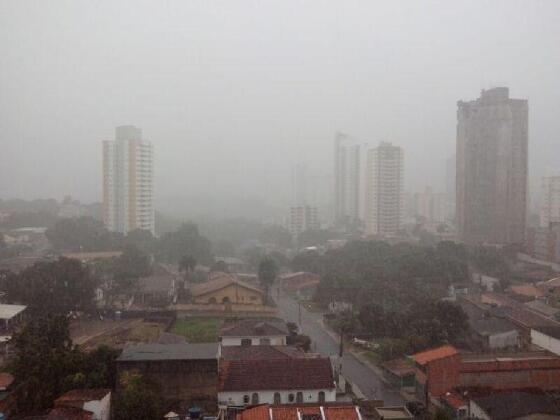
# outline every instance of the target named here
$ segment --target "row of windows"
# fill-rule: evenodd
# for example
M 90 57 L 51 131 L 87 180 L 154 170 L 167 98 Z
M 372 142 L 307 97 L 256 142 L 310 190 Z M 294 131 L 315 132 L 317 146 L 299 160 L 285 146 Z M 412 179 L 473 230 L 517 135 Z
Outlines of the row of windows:
M 244 404 L 248 404 L 250 403 L 253 405 L 259 404 L 259 394 L 254 392 L 251 396 L 248 395 L 244 395 L 243 400 Z M 290 393 L 288 396 L 288 401 L 286 402 L 293 403 L 294 401 L 297 403 L 304 403 L 303 392 L 297 392 L 296 394 Z M 282 404 L 282 399 L 281 394 L 278 392 L 274 392 L 274 404 Z M 321 390 L 318 394 L 318 403 L 325 403 L 325 392 Z

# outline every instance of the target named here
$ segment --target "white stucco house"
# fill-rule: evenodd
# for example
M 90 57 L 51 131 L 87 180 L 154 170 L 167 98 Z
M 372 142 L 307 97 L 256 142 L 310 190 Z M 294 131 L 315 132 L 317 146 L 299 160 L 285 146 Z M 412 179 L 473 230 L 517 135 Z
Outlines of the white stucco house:
M 241 346 L 264 345 L 286 345 L 287 337 L 289 333 L 284 321 L 275 319 L 268 320 L 250 319 L 247 319 L 236 322 L 227 324 L 220 330 L 220 341 L 222 346 Z
M 313 358 L 294 358 L 247 360 L 222 360 L 219 367 L 218 401 L 221 408 L 261 404 L 280 404 L 323 403 L 336 401 L 336 385 L 330 360 L 323 357 Z

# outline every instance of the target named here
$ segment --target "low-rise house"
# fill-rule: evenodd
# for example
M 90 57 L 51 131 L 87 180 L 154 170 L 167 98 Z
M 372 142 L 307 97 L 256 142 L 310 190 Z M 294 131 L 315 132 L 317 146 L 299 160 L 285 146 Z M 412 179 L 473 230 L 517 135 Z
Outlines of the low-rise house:
M 302 271 L 283 275 L 280 279 L 283 289 L 290 293 L 296 293 L 300 297 L 307 298 L 311 298 L 320 281 L 320 276 L 314 273 Z
M 66 407 L 62 406 L 53 408 L 46 417 L 39 417 L 47 420 L 94 420 L 93 413 L 79 408 L 71 407 Z
M 472 398 L 469 403 L 469 412 L 470 418 L 485 420 L 526 420 L 531 419 L 550 420 L 560 418 L 560 407 L 552 396 L 541 393 L 534 393 L 519 391 L 510 391 L 512 392 L 497 393 L 482 397 L 476 398 Z
M 398 407 L 379 407 L 375 408 L 374 415 L 374 419 L 379 420 L 411 420 L 415 417 L 404 407 L 396 406 Z
M 265 404 L 246 409 L 236 415 L 235 420 L 301 420 L 305 419 L 316 420 L 362 420 L 363 417 L 358 406 L 336 403 L 334 404 L 314 405 L 282 406 Z
M 545 316 L 553 319 L 557 319 L 560 314 L 560 309 L 547 304 L 542 300 L 538 299 L 525 303 L 528 308 Z
M 135 294 L 135 303 L 143 305 L 163 307 L 171 303 L 177 292 L 177 284 L 179 277 L 160 264 L 156 264 L 153 268 L 152 274 L 148 276 L 139 278 L 137 283 L 138 285 L 138 290 Z
M 263 291 L 255 286 L 240 280 L 230 273 L 212 273 L 212 278 L 204 283 L 196 284 L 189 289 L 194 303 L 199 304 L 215 304 L 219 303 L 228 304 L 262 305 L 264 301 L 264 295 Z
M 81 410 L 85 412 L 85 415 L 89 415 L 92 420 L 109 420 L 111 415 L 111 390 L 107 389 L 76 389 L 68 392 L 56 399 L 54 405 L 55 409 L 68 408 L 72 408 L 76 410 Z
M 316 358 L 297 358 L 258 360 L 221 360 L 219 371 L 218 399 L 220 407 L 256 405 L 257 404 L 290 404 L 336 402 L 336 386 L 332 367 L 329 358 L 320 357 Z
M 222 346 L 233 346 L 270 345 L 281 346 L 286 345 L 286 341 L 289 334 L 288 330 L 284 321 L 277 319 L 269 319 L 265 320 L 255 319 L 247 319 L 236 322 L 227 323 L 221 328 L 219 336 L 220 340 Z
M 397 388 L 414 387 L 415 383 L 415 368 L 408 360 L 400 358 L 402 359 L 396 359 L 385 362 L 381 365 L 385 379 L 393 386 Z
M 14 331 L 17 327 L 25 318 L 25 311 L 27 307 L 24 305 L 0 304 L 0 352 L 8 352 L 11 338 Z
M 492 350 L 511 348 L 515 348 L 519 347 L 519 334 L 514 324 L 505 319 L 491 316 L 485 316 L 478 319 L 469 319 L 469 324 L 473 334 L 472 333 L 473 338 L 483 349 Z
M 208 343 L 192 344 L 180 343 L 178 344 L 140 344 L 127 346 L 116 360 L 117 372 L 119 377 L 124 373 L 130 371 L 137 371 L 146 379 L 158 385 L 163 398 L 168 401 L 179 402 L 183 408 L 198 406 L 210 412 L 216 411 L 217 406 L 215 397 L 217 393 L 218 377 L 218 343 Z

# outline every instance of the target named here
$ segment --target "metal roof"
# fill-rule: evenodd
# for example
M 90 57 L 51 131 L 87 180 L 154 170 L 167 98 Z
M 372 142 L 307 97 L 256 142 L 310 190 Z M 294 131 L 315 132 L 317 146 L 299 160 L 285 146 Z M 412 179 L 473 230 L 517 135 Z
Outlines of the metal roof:
M 151 343 L 149 344 L 138 344 L 125 347 L 117 361 L 121 362 L 126 361 L 154 361 L 177 360 L 206 360 L 217 359 L 218 347 L 218 343 L 201 343 L 191 344 L 187 343 L 173 344 L 167 344 Z
M 23 305 L 1 304 L 0 305 L 0 319 L 4 320 L 8 320 L 11 319 L 26 309 L 27 306 Z

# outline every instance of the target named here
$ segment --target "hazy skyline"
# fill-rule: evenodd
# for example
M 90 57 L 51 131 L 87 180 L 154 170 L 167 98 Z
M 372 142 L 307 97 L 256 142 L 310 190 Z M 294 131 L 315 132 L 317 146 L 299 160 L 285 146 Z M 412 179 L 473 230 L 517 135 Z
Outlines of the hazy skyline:
M 539 194 L 540 178 L 548 168 L 560 168 L 559 138 L 560 134 L 560 56 L 558 52 L 560 1 L 348 1 L 99 1 L 0 1 L 0 198 L 62 198 L 66 193 L 86 202 L 101 201 L 101 141 L 113 139 L 115 125 L 133 124 L 142 128 L 145 137 L 155 145 L 156 208 L 174 197 L 189 209 L 188 197 L 210 196 L 209 205 L 221 196 L 261 198 L 273 205 L 290 204 L 292 164 L 306 161 L 310 172 L 332 173 L 334 133 L 338 129 L 374 146 L 387 140 L 405 150 L 405 189 L 414 192 L 432 184 L 437 191 L 445 191 L 445 160 L 455 152 L 456 101 L 476 99 L 481 89 L 508 85 L 512 97 L 529 99 L 529 149 L 530 195 Z

